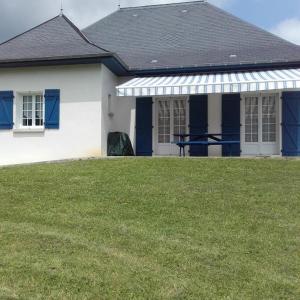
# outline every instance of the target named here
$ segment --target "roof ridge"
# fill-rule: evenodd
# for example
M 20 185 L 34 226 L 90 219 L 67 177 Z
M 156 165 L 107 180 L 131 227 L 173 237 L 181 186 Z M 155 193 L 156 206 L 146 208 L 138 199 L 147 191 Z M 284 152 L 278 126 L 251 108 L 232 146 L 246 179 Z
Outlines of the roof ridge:
M 33 27 L 21 33 L 16 35 L 9 39 L 1 43 L 0 42 L 0 46 L 9 42 L 25 34 L 42 26 L 54 20 L 59 17 L 61 16 L 59 15 L 58 15 L 54 17 Z
M 106 52 L 110 53 L 112 52 L 97 45 L 90 41 L 82 31 L 67 17 L 63 14 L 60 16 L 63 17 L 68 24 L 80 35 L 83 40 L 92 46 L 93 46 L 101 50 Z
M 124 67 L 125 68 L 129 69 L 128 68 L 127 64 L 116 54 L 118 53 L 112 52 L 110 51 L 97 45 L 90 41 L 82 31 L 67 17 L 63 14 L 60 16 L 63 17 L 66 21 L 82 38 L 82 39 L 90 45 L 99 49 L 106 52 L 113 57 L 119 61 Z
M 5 44 L 17 38 L 46 24 L 58 18 L 63 18 L 75 31 L 85 42 L 94 47 L 108 53 L 111 53 L 111 51 L 109 51 L 91 42 L 77 26 L 67 17 L 63 14 L 60 14 L 48 20 L 21 33 L 1 43 L 0 42 L 0 47 Z
M 135 6 L 122 7 L 118 10 L 122 10 L 139 9 L 156 7 L 173 6 L 179 6 L 183 5 L 199 3 L 204 3 L 202 4 L 208 3 L 207 0 L 197 0 L 191 1 L 193 0 L 189 0 L 185 2 L 180 2 L 160 4 L 145 5 Z

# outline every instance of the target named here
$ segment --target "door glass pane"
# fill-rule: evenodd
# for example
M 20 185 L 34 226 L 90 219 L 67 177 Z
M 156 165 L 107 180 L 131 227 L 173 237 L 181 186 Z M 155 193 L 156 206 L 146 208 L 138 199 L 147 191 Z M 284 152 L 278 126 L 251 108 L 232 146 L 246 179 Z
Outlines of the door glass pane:
M 186 133 L 186 103 L 185 99 L 174 99 L 173 104 L 174 127 L 173 130 L 174 134 L 182 134 Z M 174 140 L 177 141 L 179 140 L 179 137 L 174 137 Z
M 258 97 L 246 97 L 245 100 L 245 141 L 249 143 L 252 142 L 258 142 Z
M 262 97 L 262 141 L 265 142 L 276 142 L 276 96 L 274 95 L 267 95 Z
M 168 100 L 158 100 L 158 143 L 170 143 L 170 124 L 171 120 L 170 111 L 170 101 Z

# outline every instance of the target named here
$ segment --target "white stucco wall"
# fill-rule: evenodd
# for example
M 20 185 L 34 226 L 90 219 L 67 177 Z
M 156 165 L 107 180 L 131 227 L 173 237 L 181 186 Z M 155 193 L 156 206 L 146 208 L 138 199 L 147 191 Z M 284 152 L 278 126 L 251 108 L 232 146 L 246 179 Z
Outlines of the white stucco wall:
M 114 115 L 111 121 L 111 131 L 117 131 L 124 132 L 128 134 L 133 145 L 135 151 L 135 136 L 136 102 L 136 97 L 114 97 L 112 104 L 112 111 Z M 124 77 L 118 79 L 118 85 L 124 83 L 132 78 Z
M 117 117 L 123 118 L 127 116 L 114 116 L 114 110 L 115 112 L 114 106 L 116 102 L 116 87 L 118 84 L 119 78 L 106 67 L 102 64 L 101 73 L 101 97 L 102 101 L 101 122 L 101 139 L 102 155 L 105 156 L 107 155 L 107 139 L 108 133 L 112 131 L 117 131 L 113 127 Z M 118 131 L 124 131 L 121 127 Z M 120 111 L 117 108 L 116 111 Z
M 102 95 L 106 93 L 105 89 L 101 89 L 101 83 L 106 81 L 105 75 L 101 76 L 101 65 L 89 65 L 65 66 L 4 69 L 0 69 L 0 91 L 13 90 L 15 95 L 18 93 L 27 92 L 43 91 L 46 89 L 60 89 L 61 93 L 60 118 L 60 130 L 46 130 L 40 133 L 33 133 L 27 132 L 21 133 L 10 130 L 0 130 L 0 165 L 43 161 L 86 157 L 101 156 L 105 147 L 104 142 L 101 138 L 101 112 L 102 114 L 101 101 Z
M 208 132 L 211 133 L 221 133 L 222 131 L 222 95 L 220 94 L 212 94 L 208 95 Z M 208 149 L 208 155 L 210 156 L 217 157 L 222 156 L 222 146 L 209 146 Z

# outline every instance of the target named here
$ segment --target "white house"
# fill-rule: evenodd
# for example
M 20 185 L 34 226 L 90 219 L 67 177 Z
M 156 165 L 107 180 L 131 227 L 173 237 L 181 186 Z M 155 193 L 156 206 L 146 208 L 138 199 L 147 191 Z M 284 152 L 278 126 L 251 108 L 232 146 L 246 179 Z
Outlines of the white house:
M 106 155 L 108 133 L 115 131 L 126 132 L 130 137 L 137 155 L 178 155 L 178 134 L 184 134 L 193 141 L 192 137 L 209 134 L 218 134 L 217 145 L 210 145 L 210 139 L 199 139 L 202 143 L 190 143 L 189 152 L 190 156 L 241 156 L 257 155 L 300 156 L 300 47 L 252 25 L 204 1 L 128 8 L 121 9 L 81 31 L 62 14 L 0 45 L 0 165 L 74 158 L 101 157 Z

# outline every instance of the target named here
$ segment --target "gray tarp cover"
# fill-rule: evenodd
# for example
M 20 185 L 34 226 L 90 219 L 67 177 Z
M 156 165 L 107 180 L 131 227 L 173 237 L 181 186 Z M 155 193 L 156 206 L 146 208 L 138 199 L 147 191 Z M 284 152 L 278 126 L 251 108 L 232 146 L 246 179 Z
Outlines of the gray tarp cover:
M 134 153 L 132 145 L 129 137 L 126 133 L 118 132 L 111 132 L 113 133 L 109 133 L 108 137 L 107 150 L 107 155 L 110 156 L 134 156 Z

